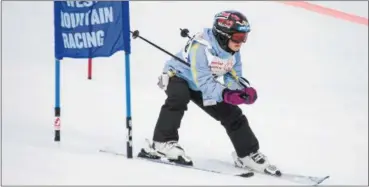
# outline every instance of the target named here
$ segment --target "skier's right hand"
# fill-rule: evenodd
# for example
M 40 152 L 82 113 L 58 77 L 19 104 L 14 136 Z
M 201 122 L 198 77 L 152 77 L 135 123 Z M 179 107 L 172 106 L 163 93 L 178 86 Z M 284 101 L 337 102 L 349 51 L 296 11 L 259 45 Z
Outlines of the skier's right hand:
M 234 105 L 247 104 L 252 104 L 256 101 L 257 97 L 257 95 L 256 90 L 252 87 L 248 87 L 241 90 L 231 90 L 227 88 L 223 90 L 223 99 L 226 103 Z
M 167 73 L 163 73 L 158 77 L 158 81 L 157 86 L 158 84 L 159 88 L 164 90 L 164 91 L 166 90 L 169 83 L 169 79 L 170 77 Z

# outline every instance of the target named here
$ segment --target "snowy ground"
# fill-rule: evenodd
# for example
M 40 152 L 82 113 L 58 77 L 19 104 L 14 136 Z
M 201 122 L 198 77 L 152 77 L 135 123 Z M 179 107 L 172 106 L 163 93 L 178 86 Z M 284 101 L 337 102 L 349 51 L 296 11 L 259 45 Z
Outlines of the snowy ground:
M 192 33 L 210 25 L 215 12 L 226 9 L 237 9 L 246 13 L 252 25 L 252 32 L 242 53 L 244 62 L 243 73 L 258 90 L 259 98 L 255 105 L 242 107 L 261 143 L 261 150 L 275 163 L 283 169 L 306 174 L 332 176 L 323 184 L 368 185 L 368 27 L 325 16 L 319 14 L 273 2 L 131 2 L 131 28 L 140 30 L 142 35 L 172 52 L 176 52 L 186 42 L 179 34 L 179 28 L 188 27 Z M 109 59 L 99 58 L 93 61 L 93 80 L 87 80 L 87 60 L 77 60 L 67 59 L 62 61 L 62 140 L 60 144 L 53 143 L 54 72 L 53 43 L 53 2 L 2 2 L 2 135 L 2 185 L 20 185 L 29 184 L 38 185 L 77 184 L 94 185 L 158 184 L 207 185 L 291 184 L 284 181 L 260 177 L 251 178 L 247 180 L 132 160 L 96 152 L 101 148 L 108 146 L 119 147 L 125 152 L 125 99 L 124 54 L 119 52 Z M 158 113 L 165 96 L 156 86 L 157 77 L 168 56 L 140 40 L 133 40 L 132 45 L 131 67 L 133 132 L 134 154 L 145 144 L 144 138 L 151 138 Z M 231 162 L 232 147 L 223 128 L 191 103 L 180 128 L 180 142 L 190 156 L 207 157 Z

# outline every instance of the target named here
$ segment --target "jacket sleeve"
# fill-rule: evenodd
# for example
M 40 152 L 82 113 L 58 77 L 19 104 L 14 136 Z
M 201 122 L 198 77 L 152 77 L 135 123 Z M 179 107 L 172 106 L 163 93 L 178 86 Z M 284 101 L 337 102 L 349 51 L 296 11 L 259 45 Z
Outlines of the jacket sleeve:
M 198 43 L 194 43 L 192 47 L 189 56 L 189 60 L 191 64 L 191 72 L 193 80 L 195 84 L 199 89 L 202 93 L 204 99 L 211 99 L 215 100 L 219 102 L 223 101 L 222 93 L 225 88 L 225 86 L 220 83 L 216 80 L 215 79 L 208 65 L 208 61 L 205 50 L 207 50 L 206 46 L 202 45 Z
M 228 88 L 232 90 L 241 89 L 242 89 L 242 87 L 238 85 L 237 81 L 238 77 L 242 77 L 242 64 L 239 52 L 237 55 L 236 53 L 235 63 L 232 69 L 232 71 L 224 75 L 224 82 L 227 87 Z

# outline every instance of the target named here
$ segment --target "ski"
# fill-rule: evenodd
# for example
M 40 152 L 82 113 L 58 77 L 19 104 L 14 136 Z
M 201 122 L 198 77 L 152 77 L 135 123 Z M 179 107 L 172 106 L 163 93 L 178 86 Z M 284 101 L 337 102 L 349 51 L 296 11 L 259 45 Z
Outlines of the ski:
M 300 184 L 316 186 L 320 184 L 330 177 L 329 175 L 323 176 L 314 176 L 304 175 L 293 173 L 288 173 L 281 171 L 282 175 L 281 176 L 268 174 L 268 173 L 261 172 L 254 170 L 250 169 L 250 171 L 252 171 L 256 174 L 273 177 L 285 180 L 296 183 Z M 216 162 L 223 165 L 231 165 L 231 163 L 225 161 L 217 160 L 216 160 L 208 159 L 214 162 Z
M 317 186 L 329 178 L 328 174 L 327 176 L 319 177 L 315 176 L 303 175 L 291 173 L 286 173 L 282 172 L 282 175 L 278 176 L 277 175 L 273 175 L 266 173 L 253 170 L 250 171 L 254 171 L 252 172 L 259 174 L 273 177 L 278 178 L 289 181 L 294 182 L 300 184 L 308 185 Z
M 136 159 L 153 162 L 156 163 L 164 164 L 181 167 L 184 168 L 192 169 L 201 171 L 215 173 L 225 175 L 235 176 L 244 178 L 248 178 L 253 176 L 255 174 L 251 171 L 243 171 L 236 173 L 238 172 L 228 172 L 214 169 L 210 169 L 205 167 L 200 167 L 187 165 L 175 163 L 176 162 L 172 162 L 167 159 L 162 157 L 157 159 L 153 159 L 149 158 L 141 157 L 134 156 L 135 160 Z M 126 154 L 117 152 L 110 150 L 104 149 L 100 149 L 99 152 L 113 154 L 113 155 L 122 156 L 126 157 Z
M 311 184 L 309 185 L 317 186 L 323 182 L 330 177 L 328 176 L 319 177 L 313 176 L 308 176 L 296 174 L 285 173 L 283 174 L 282 174 L 281 178 L 292 181 L 297 183 L 306 184 Z
M 245 178 L 249 178 L 257 174 L 261 175 L 280 179 L 299 184 L 317 186 L 329 178 L 329 175 L 321 177 L 315 176 L 303 175 L 291 173 L 286 173 L 282 172 L 282 176 L 272 175 L 265 173 L 252 170 L 247 170 L 243 168 L 238 168 L 232 165 L 231 163 L 219 160 L 207 159 L 204 162 L 212 163 L 204 165 L 204 163 L 198 162 L 192 166 L 175 163 L 168 160 L 162 157 L 157 159 L 134 156 L 135 160 L 136 159 L 157 163 L 175 166 L 179 166 L 179 167 L 197 170 L 225 175 L 227 175 Z M 126 157 L 126 154 L 118 152 L 113 150 L 105 149 L 100 149 L 99 152 L 113 154 L 113 155 L 122 156 Z M 208 168 L 214 165 L 218 168 Z M 234 171 L 232 172 L 228 171 L 231 167 Z
M 329 178 L 329 175 L 320 177 L 318 176 L 314 176 L 304 175 L 293 173 L 286 173 L 282 171 L 282 175 L 281 176 L 268 174 L 268 173 L 261 172 L 254 170 L 249 169 L 252 171 L 256 174 L 272 177 L 285 180 L 299 184 L 317 186 Z M 209 159 L 209 161 L 216 162 L 223 165 L 231 165 L 231 163 L 219 160 L 215 160 Z

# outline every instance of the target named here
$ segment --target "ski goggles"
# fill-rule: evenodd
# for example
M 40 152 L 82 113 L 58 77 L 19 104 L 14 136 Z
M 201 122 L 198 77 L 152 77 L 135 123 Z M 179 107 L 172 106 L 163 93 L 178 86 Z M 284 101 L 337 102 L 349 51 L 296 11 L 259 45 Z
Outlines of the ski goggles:
M 231 39 L 230 37 L 231 41 L 232 41 L 236 43 L 245 43 L 247 39 L 248 35 L 248 33 L 234 33 L 231 35 Z

